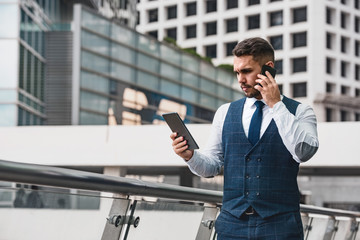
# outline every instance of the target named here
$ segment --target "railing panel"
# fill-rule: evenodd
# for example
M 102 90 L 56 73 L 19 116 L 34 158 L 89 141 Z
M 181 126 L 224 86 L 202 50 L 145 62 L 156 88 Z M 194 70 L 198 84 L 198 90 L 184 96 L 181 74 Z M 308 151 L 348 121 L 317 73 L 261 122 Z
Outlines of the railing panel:
M 104 197 L 95 192 L 91 195 L 87 192 L 65 189 L 54 189 L 47 188 L 31 189 L 25 188 L 21 189 L 11 188 L 2 188 L 0 190 L 0 200 L 5 193 L 7 202 L 10 194 L 11 198 L 10 204 L 0 208 L 0 239 L 23 240 L 65 240 L 63 239 L 72 240 L 84 239 L 91 240 L 100 240 L 102 235 L 113 199 L 109 197 Z M 16 194 L 18 197 L 15 204 Z
M 338 220 L 337 226 L 334 238 L 334 240 L 347 240 L 354 239 L 350 237 L 352 233 L 351 232 L 352 223 L 352 219 L 348 218 L 342 218 Z
M 324 237 L 326 234 L 327 229 L 329 221 L 329 219 L 328 217 L 316 216 L 310 216 L 312 219 L 310 229 L 305 237 L 306 240 L 317 240 L 324 239 Z
M 202 219 L 204 208 L 203 206 L 186 204 L 175 202 L 164 201 L 156 202 L 152 202 L 138 201 L 134 213 L 134 218 L 139 217 L 140 221 L 138 227 L 131 226 L 128 233 L 127 240 L 136 240 L 140 239 L 153 240 L 166 240 L 170 239 L 174 240 L 195 239 Z

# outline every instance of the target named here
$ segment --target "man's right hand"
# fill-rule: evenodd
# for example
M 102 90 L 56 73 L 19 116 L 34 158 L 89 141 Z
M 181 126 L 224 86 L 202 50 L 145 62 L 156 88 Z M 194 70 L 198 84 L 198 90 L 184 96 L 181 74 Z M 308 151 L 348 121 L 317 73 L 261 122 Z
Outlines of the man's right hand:
M 191 159 L 193 155 L 194 151 L 195 150 L 192 150 L 188 149 L 187 141 L 186 140 L 185 141 L 183 136 L 177 137 L 177 133 L 175 132 L 173 132 L 170 136 L 170 137 L 173 141 L 172 145 L 173 147 L 174 152 L 179 156 L 187 161 Z

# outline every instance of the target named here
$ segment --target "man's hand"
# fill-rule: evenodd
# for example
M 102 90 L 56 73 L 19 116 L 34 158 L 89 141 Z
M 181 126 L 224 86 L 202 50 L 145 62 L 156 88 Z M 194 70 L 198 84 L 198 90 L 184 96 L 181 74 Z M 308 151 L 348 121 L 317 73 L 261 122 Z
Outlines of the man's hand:
M 195 150 L 189 150 L 188 147 L 186 140 L 184 140 L 184 137 L 180 136 L 181 137 L 177 137 L 177 133 L 175 132 L 173 132 L 170 136 L 170 137 L 173 141 L 172 145 L 173 147 L 174 152 L 179 156 L 187 161 L 191 159 L 193 155 L 194 151 Z
M 260 92 L 266 104 L 271 108 L 278 102 L 281 101 L 280 91 L 278 86 L 274 79 L 268 71 L 265 72 L 266 76 L 262 75 L 263 74 L 258 74 L 259 79 L 256 80 L 257 83 L 261 84 L 261 86 L 257 85 L 253 87 Z

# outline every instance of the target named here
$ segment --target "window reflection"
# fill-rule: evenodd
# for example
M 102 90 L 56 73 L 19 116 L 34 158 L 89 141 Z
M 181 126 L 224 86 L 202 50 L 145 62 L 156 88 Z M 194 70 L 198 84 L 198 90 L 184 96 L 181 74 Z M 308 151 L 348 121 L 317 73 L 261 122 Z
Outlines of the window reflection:
M 122 124 L 125 125 L 141 125 L 141 116 L 138 114 L 133 113 L 125 111 L 123 111 L 122 114 Z
M 127 88 L 124 90 L 123 99 L 123 106 L 126 107 L 133 109 L 140 110 L 147 107 L 148 106 L 148 102 L 146 96 L 143 92 L 134 90 L 134 89 Z

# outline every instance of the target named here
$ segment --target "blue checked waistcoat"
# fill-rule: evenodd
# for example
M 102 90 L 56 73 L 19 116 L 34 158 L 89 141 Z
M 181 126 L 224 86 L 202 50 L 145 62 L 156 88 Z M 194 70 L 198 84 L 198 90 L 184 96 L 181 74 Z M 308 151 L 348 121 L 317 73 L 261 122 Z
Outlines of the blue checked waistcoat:
M 299 203 L 300 197 L 297 182 L 297 177 L 299 165 L 293 158 L 283 143 L 273 119 L 260 139 L 253 147 L 245 135 L 242 123 L 242 117 L 243 109 L 246 98 L 244 98 L 231 103 L 223 125 L 222 140 L 224 155 L 224 186 L 223 205 L 222 209 L 236 216 L 240 217 L 249 206 L 252 206 L 259 215 L 264 218 L 280 213 L 299 210 Z M 284 97 L 282 101 L 294 116 L 299 103 L 291 99 Z

